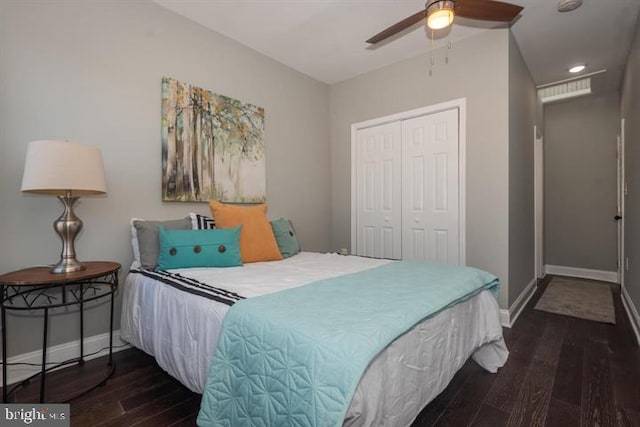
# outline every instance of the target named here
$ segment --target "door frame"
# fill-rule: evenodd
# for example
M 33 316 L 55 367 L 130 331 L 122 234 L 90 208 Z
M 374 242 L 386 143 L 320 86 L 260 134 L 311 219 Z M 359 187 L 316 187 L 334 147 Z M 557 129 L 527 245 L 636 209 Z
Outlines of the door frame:
M 618 281 L 624 289 L 626 264 L 625 249 L 625 206 L 626 188 L 625 163 L 625 118 L 621 118 L 621 123 L 620 132 L 618 136 L 617 153 L 617 206 L 618 214 L 623 218 L 618 221 L 617 227 L 618 239 Z
M 533 125 L 534 152 L 534 234 L 534 270 L 536 278 L 541 278 L 545 276 L 544 263 L 544 139 L 543 135 L 538 136 L 539 134 L 537 125 Z
M 459 242 L 458 240 L 459 265 L 466 266 L 466 98 L 460 98 L 454 100 L 376 118 L 352 124 L 351 129 L 351 245 L 350 249 L 351 253 L 356 253 L 357 233 L 357 134 L 359 130 L 401 120 L 405 120 L 453 109 L 458 109 L 458 178 L 459 194 L 458 201 L 459 205 L 458 222 Z

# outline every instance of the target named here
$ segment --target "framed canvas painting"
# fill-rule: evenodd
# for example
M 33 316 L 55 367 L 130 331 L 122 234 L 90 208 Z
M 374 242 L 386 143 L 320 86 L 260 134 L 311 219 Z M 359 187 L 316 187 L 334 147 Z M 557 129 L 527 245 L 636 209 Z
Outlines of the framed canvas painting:
M 162 196 L 164 201 L 206 202 L 212 199 L 232 203 L 260 203 L 266 201 L 266 180 L 264 140 L 264 109 L 260 107 L 218 94 L 163 76 L 162 83 Z

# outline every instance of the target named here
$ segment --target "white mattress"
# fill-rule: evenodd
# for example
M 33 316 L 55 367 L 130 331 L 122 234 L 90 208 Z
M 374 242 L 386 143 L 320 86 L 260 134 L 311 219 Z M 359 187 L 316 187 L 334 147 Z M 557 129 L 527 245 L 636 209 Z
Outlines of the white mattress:
M 421 409 L 444 389 L 455 373 L 470 356 L 490 372 L 494 372 L 506 362 L 508 352 L 502 338 L 502 330 L 499 320 L 499 308 L 495 299 L 487 290 L 422 322 L 395 341 L 375 358 L 366 371 L 357 388 L 345 421 L 347 426 L 397 426 L 410 425 Z M 120 334 L 122 338 L 155 357 L 159 365 L 193 391 L 202 393 L 211 359 L 218 340 L 223 319 L 230 306 L 191 294 L 139 274 L 130 274 L 125 281 Z M 302 285 L 323 279 L 373 268 L 392 261 L 357 257 L 303 252 L 293 257 L 280 261 L 247 264 L 243 267 L 171 270 L 181 274 L 237 293 L 248 298 Z

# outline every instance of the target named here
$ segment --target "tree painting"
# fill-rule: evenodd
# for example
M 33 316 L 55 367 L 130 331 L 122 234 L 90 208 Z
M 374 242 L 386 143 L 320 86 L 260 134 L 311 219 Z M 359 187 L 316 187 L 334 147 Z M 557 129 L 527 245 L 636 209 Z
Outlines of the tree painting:
M 259 203 L 265 201 L 264 109 L 163 76 L 162 83 L 162 189 L 164 201 L 206 202 L 212 199 L 235 203 Z

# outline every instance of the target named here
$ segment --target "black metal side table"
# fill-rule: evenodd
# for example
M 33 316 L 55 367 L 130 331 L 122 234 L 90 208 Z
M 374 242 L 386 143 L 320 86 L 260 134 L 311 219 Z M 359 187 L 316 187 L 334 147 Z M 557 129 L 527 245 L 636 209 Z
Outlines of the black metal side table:
M 2 330 L 3 383 L 2 403 L 7 403 L 10 394 L 33 378 L 40 376 L 40 404 L 45 400 L 45 384 L 47 371 L 75 363 L 84 365 L 84 304 L 102 298 L 110 297 L 110 327 L 108 368 L 103 379 L 99 383 L 79 392 L 74 398 L 105 383 L 116 369 L 112 358 L 113 340 L 114 295 L 118 286 L 118 271 L 122 265 L 115 262 L 96 261 L 84 263 L 87 268 L 81 271 L 63 274 L 52 274 L 49 267 L 33 267 L 0 275 L 0 303 Z M 41 371 L 22 381 L 8 391 L 7 387 L 7 329 L 6 314 L 7 310 L 25 311 L 34 310 L 44 310 L 43 350 Z M 49 310 L 79 304 L 80 326 L 80 356 L 47 367 L 46 357 Z

